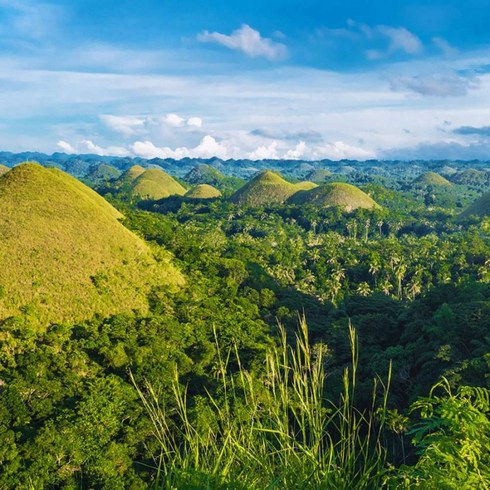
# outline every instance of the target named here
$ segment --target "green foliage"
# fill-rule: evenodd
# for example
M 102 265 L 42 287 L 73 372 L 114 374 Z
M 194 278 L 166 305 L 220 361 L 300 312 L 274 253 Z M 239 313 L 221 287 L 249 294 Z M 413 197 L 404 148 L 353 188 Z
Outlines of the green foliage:
M 451 489 L 490 489 L 490 390 L 478 387 L 460 386 L 454 393 L 447 379 L 443 379 L 432 388 L 429 396 L 418 400 L 411 406 L 411 411 L 419 414 L 420 420 L 409 432 L 418 451 L 419 459 L 413 467 L 402 467 L 398 488 Z M 435 392 L 442 391 L 442 395 Z

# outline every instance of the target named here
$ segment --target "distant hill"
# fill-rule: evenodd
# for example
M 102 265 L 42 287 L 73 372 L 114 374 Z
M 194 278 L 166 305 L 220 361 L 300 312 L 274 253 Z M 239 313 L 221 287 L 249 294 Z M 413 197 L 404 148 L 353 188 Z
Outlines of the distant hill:
M 108 181 L 116 179 L 120 176 L 121 172 L 113 166 L 103 163 L 101 164 L 95 165 L 90 168 L 88 173 L 84 176 L 84 181 L 88 182 L 94 185 L 99 185 Z
M 186 198 L 195 199 L 208 199 L 220 197 L 222 195 L 220 191 L 214 187 L 210 185 L 206 184 L 200 184 L 188 190 L 185 195 Z
M 207 184 L 215 186 L 219 185 L 220 183 L 225 177 L 221 172 L 212 166 L 208 164 L 198 164 L 190 171 L 184 176 L 184 180 L 190 184 Z
M 287 201 L 288 204 L 297 204 L 301 205 L 308 204 L 314 205 L 320 207 L 340 207 L 349 212 L 358 208 L 372 209 L 380 207 L 373 199 L 360 189 L 350 184 L 337 182 L 325 184 L 308 191 L 299 192 L 290 197 Z
M 490 184 L 490 172 L 471 168 L 457 173 L 451 176 L 451 181 L 457 184 L 475 187 L 481 187 Z
M 306 175 L 306 179 L 313 182 L 318 183 L 323 183 L 327 180 L 329 180 L 332 175 L 332 174 L 329 170 L 320 168 L 318 169 L 313 170 Z
M 434 186 L 451 186 L 452 184 L 445 178 L 439 174 L 434 172 L 429 171 L 421 175 L 414 179 L 413 183 L 417 185 L 427 186 L 431 185 Z
M 42 324 L 50 322 L 83 320 L 97 314 L 105 316 L 116 313 L 148 310 L 147 295 L 152 285 L 182 283 L 182 277 L 164 256 L 157 262 L 147 244 L 118 222 L 122 215 L 99 195 L 74 178 L 55 168 L 45 168 L 33 163 L 18 165 L 0 178 L 0 292 L 0 320 L 24 314 Z
M 486 216 L 490 216 L 490 191 L 482 196 L 465 209 L 459 216 L 458 220 L 464 219 L 472 215 L 474 215 L 482 217 Z
M 0 175 L 2 175 L 9 171 L 10 169 L 10 168 L 4 165 L 0 164 Z
M 309 182 L 302 182 L 295 184 L 288 182 L 276 173 L 267 170 L 261 172 L 239 189 L 230 197 L 230 201 L 239 204 L 253 206 L 260 206 L 274 204 L 280 204 L 284 202 L 292 195 L 301 190 L 311 189 L 312 187 L 316 187 L 316 184 Z

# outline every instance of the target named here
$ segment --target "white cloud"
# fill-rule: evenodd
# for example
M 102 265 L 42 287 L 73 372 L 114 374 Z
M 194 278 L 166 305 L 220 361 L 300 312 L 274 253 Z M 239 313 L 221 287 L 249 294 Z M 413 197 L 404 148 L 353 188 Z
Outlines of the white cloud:
M 458 50 L 451 46 L 448 41 L 440 37 L 433 37 L 432 40 L 433 44 L 442 51 L 444 55 L 449 56 L 454 56 L 458 54 Z
M 270 60 L 277 60 L 285 57 L 287 53 L 287 48 L 284 44 L 276 42 L 269 38 L 262 37 L 260 33 L 245 23 L 240 28 L 232 32 L 230 36 L 217 32 L 212 32 L 204 31 L 196 37 L 201 42 L 208 42 L 220 44 L 230 49 L 241 51 L 251 58 L 259 57 L 264 57 Z
M 423 48 L 422 43 L 418 37 L 403 27 L 397 27 L 399 28 L 381 25 L 376 27 L 377 31 L 389 39 L 388 53 L 390 54 L 397 51 L 401 51 L 411 55 L 416 55 L 422 52 Z
M 260 146 L 253 151 L 247 154 L 246 158 L 253 160 L 272 159 L 278 159 L 279 155 L 277 149 L 278 144 L 275 140 L 268 146 Z
M 296 145 L 294 149 L 289 150 L 284 154 L 283 158 L 286 159 L 299 159 L 304 156 L 305 152 L 307 148 L 305 142 L 302 141 Z
M 198 127 L 198 128 L 202 127 L 202 123 L 203 123 L 202 119 L 198 117 L 189 117 L 187 121 L 187 125 L 193 127 Z
M 182 117 L 175 114 L 171 113 L 166 115 L 164 119 L 167 124 L 174 127 L 182 127 L 185 121 Z
M 57 148 L 62 152 L 69 154 L 76 154 L 77 152 L 76 150 L 72 145 L 65 141 L 61 140 L 57 142 Z
M 364 160 L 376 157 L 375 151 L 364 149 L 346 144 L 342 141 L 336 141 L 336 142 L 320 146 L 314 149 L 311 153 L 310 158 L 313 159 L 327 158 L 332 160 L 349 159 L 353 159 Z
M 101 147 L 94 143 L 90 140 L 82 140 L 80 143 L 81 151 L 87 151 L 94 154 L 101 156 L 129 156 L 130 152 L 126 148 L 122 147 L 115 146 Z
M 228 150 L 225 145 L 218 142 L 210 135 L 206 135 L 196 147 L 192 148 L 184 147 L 180 147 L 173 150 L 167 147 L 157 147 L 150 141 L 138 141 L 132 144 L 130 148 L 133 154 L 144 158 L 169 158 L 180 159 L 188 157 L 191 158 L 210 158 L 214 157 L 223 158 L 227 158 Z
M 136 135 L 140 130 L 144 128 L 145 120 L 141 118 L 130 116 L 99 115 L 99 117 L 104 124 L 112 130 L 116 132 L 120 133 L 126 136 Z
M 393 90 L 404 91 L 410 91 L 425 96 L 449 97 L 452 96 L 463 96 L 467 95 L 470 89 L 476 87 L 478 83 L 476 79 L 470 79 L 455 75 L 449 75 L 445 76 L 428 76 L 400 77 L 396 78 L 391 81 L 391 86 Z

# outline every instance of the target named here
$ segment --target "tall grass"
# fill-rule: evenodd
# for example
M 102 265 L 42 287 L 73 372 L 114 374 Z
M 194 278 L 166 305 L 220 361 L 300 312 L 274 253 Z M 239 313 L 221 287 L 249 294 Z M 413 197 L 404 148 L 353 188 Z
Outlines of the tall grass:
M 307 326 L 303 318 L 293 344 L 288 344 L 284 328 L 280 327 L 280 343 L 267 352 L 263 376 L 254 376 L 242 365 L 238 351 L 223 353 L 218 344 L 217 375 L 219 379 L 219 394 L 206 393 L 191 410 L 186 389 L 180 386 L 178 372 L 173 380 L 171 401 L 163 399 L 150 384 L 136 388 L 153 423 L 154 434 L 159 444 L 157 487 L 164 489 L 182 488 L 243 489 L 364 489 L 381 487 L 385 473 L 385 452 L 381 444 L 389 381 L 381 386 L 383 394 L 378 404 L 376 397 L 380 381 L 374 384 L 371 410 L 359 411 L 354 406 L 358 357 L 357 335 L 353 327 L 349 329 L 352 358 L 351 367 L 344 372 L 342 393 L 337 403 L 325 399 L 325 346 L 310 347 Z M 236 360 L 234 372 L 230 369 L 230 359 Z

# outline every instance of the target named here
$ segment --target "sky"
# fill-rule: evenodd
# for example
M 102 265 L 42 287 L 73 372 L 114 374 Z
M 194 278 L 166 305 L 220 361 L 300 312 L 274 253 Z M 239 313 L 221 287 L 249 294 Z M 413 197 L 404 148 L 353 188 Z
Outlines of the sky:
M 72 0 L 68 1 L 0 0 L 0 150 L 80 153 L 151 158 L 280 158 L 314 160 L 321 159 L 490 159 L 490 0 L 396 0 L 247 0 L 151 0 Z

